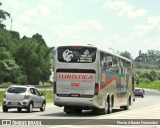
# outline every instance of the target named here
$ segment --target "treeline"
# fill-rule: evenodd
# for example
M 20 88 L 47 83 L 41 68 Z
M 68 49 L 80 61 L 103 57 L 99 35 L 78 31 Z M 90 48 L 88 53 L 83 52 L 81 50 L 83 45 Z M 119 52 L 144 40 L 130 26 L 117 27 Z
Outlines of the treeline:
M 139 54 L 134 60 L 131 55 L 128 51 L 122 52 L 119 54 L 121 55 L 132 60 L 133 62 L 134 68 L 139 69 L 147 69 L 156 70 L 160 70 L 160 51 L 156 50 L 148 50 L 147 53 L 141 53 L 141 51 L 139 51 Z
M 8 31 L 3 23 L 4 20 L 6 20 L 6 17 L 10 17 L 9 13 L 2 10 L 0 10 L 0 84 L 4 82 L 10 82 L 18 84 L 30 84 L 37 85 L 40 81 L 43 82 L 49 80 L 49 76 L 51 75 L 51 58 L 52 48 L 48 48 L 45 41 L 41 35 L 37 33 L 38 34 L 34 34 L 31 38 L 25 36 L 21 39 L 20 36 L 19 32 L 12 31 Z M 2 6 L 2 4 L 0 1 L 0 6 Z
M 141 53 L 141 51 L 139 52 L 139 56 L 135 58 L 134 63 L 135 61 L 135 68 L 145 69 L 149 69 L 158 70 L 160 69 L 160 51 L 156 50 L 148 50 L 148 52 L 146 53 Z

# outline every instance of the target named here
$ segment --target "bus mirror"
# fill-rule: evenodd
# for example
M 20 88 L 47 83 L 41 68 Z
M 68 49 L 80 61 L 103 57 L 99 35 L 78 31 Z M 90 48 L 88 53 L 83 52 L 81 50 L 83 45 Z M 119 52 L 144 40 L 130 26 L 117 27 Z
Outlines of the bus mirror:
M 132 78 L 132 85 L 134 85 L 134 75 Z
M 136 84 L 139 84 L 139 79 L 137 79 L 136 82 Z

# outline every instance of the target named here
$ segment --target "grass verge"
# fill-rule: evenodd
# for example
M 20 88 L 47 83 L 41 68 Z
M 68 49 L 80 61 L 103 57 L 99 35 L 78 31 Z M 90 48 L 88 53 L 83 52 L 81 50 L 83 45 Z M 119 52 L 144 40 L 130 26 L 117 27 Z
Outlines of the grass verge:
M 156 80 L 152 82 L 146 79 L 141 79 L 139 84 L 134 86 L 144 88 L 153 89 L 160 90 L 160 80 Z

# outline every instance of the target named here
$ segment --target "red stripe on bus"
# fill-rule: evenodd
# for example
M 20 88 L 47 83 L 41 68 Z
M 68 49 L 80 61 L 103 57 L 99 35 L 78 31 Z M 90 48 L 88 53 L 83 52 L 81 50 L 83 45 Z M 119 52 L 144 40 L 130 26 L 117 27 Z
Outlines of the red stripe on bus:
M 115 76 L 112 77 L 107 81 L 100 86 L 100 90 L 101 90 L 107 86 L 108 85 L 115 80 L 116 81 L 116 85 L 117 85 L 117 81 Z

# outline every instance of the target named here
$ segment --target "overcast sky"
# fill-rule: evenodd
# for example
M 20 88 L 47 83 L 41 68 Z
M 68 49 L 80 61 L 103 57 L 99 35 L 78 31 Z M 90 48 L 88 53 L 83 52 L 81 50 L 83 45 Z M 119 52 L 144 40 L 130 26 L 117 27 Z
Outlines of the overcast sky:
M 133 58 L 137 56 L 140 49 L 144 53 L 149 49 L 160 50 L 160 0 L 0 0 L 2 3 L 2 9 L 10 13 L 13 20 L 12 30 L 17 31 L 21 34 L 21 37 L 26 36 L 30 37 L 34 34 L 38 33 L 42 35 L 46 42 L 49 47 L 54 46 L 64 45 L 79 44 L 92 44 L 99 47 L 103 49 L 107 48 L 111 48 L 115 50 L 122 52 L 127 51 L 132 54 Z M 11 20 L 7 19 L 5 23 L 7 25 L 7 29 L 11 29 Z

